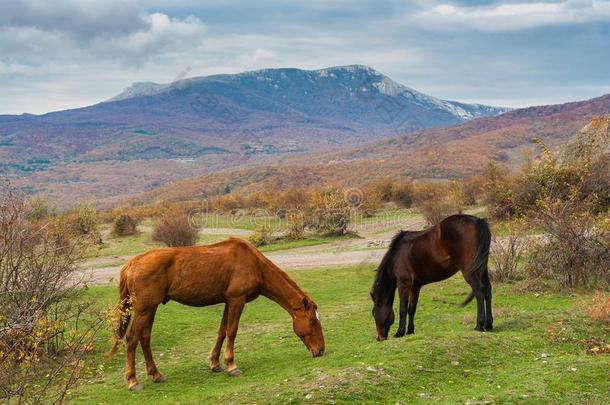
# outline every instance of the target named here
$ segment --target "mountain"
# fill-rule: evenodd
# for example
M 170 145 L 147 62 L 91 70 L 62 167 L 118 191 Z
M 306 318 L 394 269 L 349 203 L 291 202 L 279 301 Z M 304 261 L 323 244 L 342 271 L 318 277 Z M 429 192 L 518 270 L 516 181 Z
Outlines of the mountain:
M 169 84 L 136 83 L 112 99 L 92 106 L 36 116 L 0 116 L 0 134 L 3 144 L 0 154 L 4 161 L 3 170 L 37 170 L 36 163 L 81 162 L 120 160 L 193 158 L 234 153 L 249 155 L 325 150 L 336 145 L 361 143 L 380 137 L 432 127 L 456 124 L 475 117 L 499 114 L 507 109 L 447 101 L 428 96 L 399 84 L 370 68 L 362 66 L 347 66 L 310 71 L 295 69 L 268 69 L 232 75 L 218 75 L 188 79 Z
M 112 99 L 87 107 L 38 115 L 0 115 L 0 175 L 12 175 L 27 192 L 45 192 L 63 199 L 128 195 L 152 189 L 172 180 L 201 173 L 321 152 L 335 151 L 397 134 L 407 134 L 421 129 L 458 124 L 477 117 L 495 115 L 508 110 L 503 108 L 441 100 L 399 84 L 383 74 L 364 66 L 344 66 L 311 71 L 295 69 L 267 69 L 231 75 L 227 74 L 185 79 L 170 84 L 136 83 Z

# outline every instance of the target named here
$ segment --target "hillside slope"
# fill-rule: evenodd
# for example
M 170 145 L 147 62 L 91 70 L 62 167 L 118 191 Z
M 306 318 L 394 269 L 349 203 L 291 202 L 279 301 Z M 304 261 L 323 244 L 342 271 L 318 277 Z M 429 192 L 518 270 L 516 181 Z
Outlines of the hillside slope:
M 185 200 L 203 198 L 231 190 L 246 194 L 257 191 L 333 183 L 349 186 L 358 186 L 372 180 L 387 177 L 396 179 L 411 178 L 437 179 L 463 177 L 481 173 L 489 162 L 517 167 L 526 156 L 526 152 L 535 153 L 534 144 L 530 141 L 535 137 L 541 138 L 552 147 L 564 147 L 570 153 L 577 153 L 584 143 L 592 142 L 599 147 L 601 153 L 607 149 L 610 125 L 609 118 L 596 116 L 610 113 L 610 95 L 588 101 L 555 106 L 532 107 L 508 113 L 498 117 L 479 119 L 455 127 L 424 131 L 411 136 L 399 137 L 366 145 L 347 152 L 319 155 L 300 162 L 283 162 L 279 164 L 231 171 L 181 180 L 139 196 L 133 201 L 148 202 L 158 199 L 169 200 Z

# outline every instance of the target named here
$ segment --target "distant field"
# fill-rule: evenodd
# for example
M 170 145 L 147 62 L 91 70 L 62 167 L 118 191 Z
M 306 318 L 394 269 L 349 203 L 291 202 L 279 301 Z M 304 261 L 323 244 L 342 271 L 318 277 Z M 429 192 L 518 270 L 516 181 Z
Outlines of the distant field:
M 416 335 L 380 342 L 374 341 L 374 326 L 368 294 L 373 279 L 372 266 L 360 267 L 305 270 L 289 272 L 318 304 L 326 339 L 326 355 L 312 360 L 301 342 L 292 332 L 290 318 L 279 306 L 262 297 L 246 306 L 236 343 L 236 362 L 245 374 L 236 378 L 208 371 L 206 358 L 214 340 L 223 307 L 191 308 L 172 302 L 159 308 L 153 332 L 153 349 L 159 368 L 169 378 L 165 384 L 154 384 L 146 378 L 142 354 L 138 348 L 137 369 L 145 390 L 139 393 L 130 393 L 123 382 L 124 350 L 109 362 L 101 354 L 108 349 L 108 331 L 100 337 L 94 348 L 95 361 L 103 370 L 70 395 L 70 401 L 78 404 L 209 403 L 391 403 L 471 403 L 595 404 L 608 403 L 608 355 L 591 356 L 586 353 L 588 338 L 608 336 L 608 328 L 588 320 L 578 308 L 589 297 L 548 294 L 517 294 L 510 285 L 495 285 L 495 332 L 480 333 L 473 331 L 474 304 L 464 309 L 458 306 L 470 288 L 457 276 L 445 282 L 423 288 L 416 320 Z M 116 286 L 93 287 L 86 293 L 101 307 L 116 303 Z M 548 332 L 550 325 L 555 328 L 557 338 L 552 340 Z

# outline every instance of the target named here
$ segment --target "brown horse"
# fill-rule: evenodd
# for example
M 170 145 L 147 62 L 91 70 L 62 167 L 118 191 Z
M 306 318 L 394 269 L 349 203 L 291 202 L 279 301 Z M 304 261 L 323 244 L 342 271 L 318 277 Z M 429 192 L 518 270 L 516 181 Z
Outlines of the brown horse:
M 423 285 L 447 279 L 460 270 L 472 289 L 471 293 L 462 305 L 466 305 L 475 296 L 477 300 L 477 320 L 475 329 L 479 331 L 492 330 L 493 321 L 491 304 L 492 292 L 487 266 L 491 236 L 487 222 L 483 219 L 468 215 L 455 215 L 447 218 L 428 230 L 416 232 L 402 231 L 395 235 L 386 254 L 376 272 L 376 278 L 371 293 L 374 304 L 373 311 L 377 332 L 377 340 L 383 340 L 387 338 L 390 328 L 394 321 L 393 305 L 396 288 L 400 298 L 400 317 L 398 330 L 394 336 L 399 337 L 414 333 L 414 318 L 420 290 Z M 406 328 L 407 313 L 409 315 L 408 328 Z
M 125 378 L 131 391 L 142 389 L 135 374 L 135 351 L 139 341 L 145 357 L 147 372 L 155 382 L 162 382 L 166 379 L 158 370 L 153 359 L 150 345 L 152 325 L 158 305 L 173 300 L 186 305 L 198 307 L 226 303 L 216 342 L 210 353 L 210 368 L 216 372 L 222 371 L 219 360 L 221 349 L 226 336 L 227 340 L 224 357 L 229 375 L 234 376 L 241 374 L 234 361 L 234 343 L 241 314 L 245 304 L 262 295 L 276 302 L 292 316 L 294 333 L 301 339 L 313 357 L 322 356 L 325 348 L 323 334 L 316 305 L 306 293 L 280 269 L 264 256 L 250 243 L 236 238 L 231 238 L 225 241 L 205 246 L 155 249 L 132 258 L 121 270 L 120 281 L 120 308 L 124 315 L 116 334 L 117 338 L 109 355 L 115 353 L 120 339 L 125 338 L 127 350 L 127 363 L 125 369 Z

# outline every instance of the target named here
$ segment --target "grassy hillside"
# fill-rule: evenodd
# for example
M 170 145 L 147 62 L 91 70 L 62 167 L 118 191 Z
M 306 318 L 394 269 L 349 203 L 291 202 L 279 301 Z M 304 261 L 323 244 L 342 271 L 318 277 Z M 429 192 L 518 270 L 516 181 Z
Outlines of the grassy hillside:
M 138 349 L 137 370 L 145 389 L 139 393 L 129 393 L 123 381 L 124 351 L 109 362 L 101 354 L 108 349 L 108 332 L 101 336 L 94 349 L 96 361 L 102 371 L 70 395 L 70 402 L 80 404 L 201 403 L 348 403 L 357 401 L 365 403 L 500 403 L 599 404 L 608 402 L 608 355 L 591 356 L 586 354 L 588 338 L 607 336 L 609 330 L 588 320 L 578 308 L 588 296 L 570 296 L 541 293 L 518 294 L 508 285 L 495 285 L 496 330 L 491 333 L 473 332 L 474 304 L 464 309 L 457 305 L 469 290 L 460 277 L 423 288 L 416 320 L 416 334 L 400 339 L 391 338 L 382 343 L 374 341 L 374 326 L 368 294 L 373 276 L 371 267 L 295 271 L 290 273 L 318 304 L 326 339 L 325 357 L 312 359 L 291 329 L 290 318 L 281 308 L 263 297 L 246 306 L 236 343 L 236 362 L 245 374 L 233 379 L 225 373 L 214 374 L 207 367 L 206 357 L 213 343 L 223 307 L 192 308 L 171 302 L 159 309 L 153 332 L 153 349 L 159 368 L 169 379 L 165 384 L 155 384 L 146 379 L 142 354 Z M 116 286 L 90 288 L 88 295 L 101 307 L 116 303 Z

